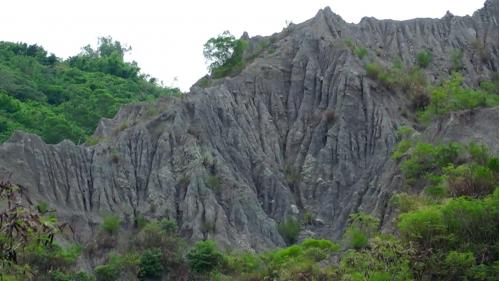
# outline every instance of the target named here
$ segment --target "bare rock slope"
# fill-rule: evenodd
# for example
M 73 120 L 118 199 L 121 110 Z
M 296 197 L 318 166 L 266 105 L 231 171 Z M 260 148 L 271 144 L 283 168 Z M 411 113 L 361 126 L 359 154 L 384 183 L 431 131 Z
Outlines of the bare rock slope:
M 252 37 L 246 55 L 248 63 L 238 75 L 216 81 L 204 90 L 196 84 L 184 98 L 166 98 L 154 104 L 138 104 L 123 108 L 114 119 L 102 120 L 94 136 L 101 141 L 93 146 L 78 146 L 68 141 L 49 146 L 36 136 L 18 132 L 0 147 L 0 176 L 27 187 L 25 194 L 30 202 L 45 201 L 58 210 L 59 217 L 70 223 L 74 239 L 85 242 L 93 238 L 103 215 L 113 213 L 121 216 L 125 226 L 131 226 L 136 217 L 158 218 L 165 216 L 176 220 L 183 235 L 192 240 L 211 238 L 226 246 L 259 249 L 285 245 L 277 229 L 278 222 L 289 216 L 301 217 L 307 212 L 315 215 L 315 224 L 303 228 L 304 232 L 334 239 L 340 237 L 350 213 L 362 210 L 377 215 L 385 225 L 390 217 L 389 197 L 402 187 L 402 179 L 390 155 L 396 141 L 395 130 L 400 124 L 413 124 L 405 116 L 409 98 L 404 91 L 394 91 L 367 77 L 362 66 L 368 58 L 388 66 L 398 56 L 408 65 L 415 64 L 415 55 L 424 49 L 433 53 L 433 60 L 425 70 L 427 78 L 435 83 L 448 75 L 452 63 L 449 55 L 456 49 L 463 50 L 463 72 L 467 85 L 476 86 L 480 80 L 489 79 L 498 69 L 498 1 L 489 1 L 472 16 L 458 17 L 448 14 L 440 19 L 417 19 L 405 21 L 380 20 L 365 18 L 358 24 L 347 23 L 327 8 L 320 10 L 315 17 L 301 24 L 292 25 L 271 37 Z M 498 150 L 498 108 L 453 115 L 433 124 L 422 135 L 430 139 L 467 141 L 469 134 L 476 139 L 483 139 L 494 151 Z M 364 61 L 354 55 L 346 46 L 346 38 L 369 51 Z

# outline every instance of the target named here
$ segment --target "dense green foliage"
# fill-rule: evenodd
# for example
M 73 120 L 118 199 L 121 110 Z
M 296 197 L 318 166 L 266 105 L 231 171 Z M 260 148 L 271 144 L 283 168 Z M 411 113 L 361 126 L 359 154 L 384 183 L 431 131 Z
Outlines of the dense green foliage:
M 164 88 L 155 84 L 153 78 L 148 80 L 148 75 L 139 75 L 139 69 L 135 62 L 131 63 L 124 61 L 124 54 L 129 48 L 122 47 L 120 43 L 109 38 L 100 38 L 96 51 L 89 46 L 84 47 L 82 53 L 65 61 L 47 53 L 41 46 L 20 43 L 0 42 L 0 142 L 6 140 L 14 130 L 21 130 L 38 134 L 48 143 L 56 143 L 64 139 L 69 139 L 76 143 L 82 143 L 93 133 L 100 118 L 105 117 L 109 118 L 114 116 L 120 106 L 127 103 L 153 99 L 163 95 L 176 95 L 180 93 L 178 89 Z
M 404 126 L 399 132 L 402 137 L 392 157 L 401 161 L 400 167 L 405 177 L 406 183 L 410 188 L 423 190 L 422 194 L 399 194 L 393 197 L 391 201 L 400 211 L 401 215 L 397 226 L 404 242 L 411 244 L 415 252 L 411 257 L 412 272 L 417 280 L 498 280 L 498 158 L 489 154 L 488 150 L 485 146 L 472 143 L 464 145 L 453 142 L 435 145 L 412 139 L 410 129 Z
M 352 249 L 348 250 L 343 254 L 337 275 L 341 278 L 333 280 L 379 280 L 381 281 L 392 280 L 404 281 L 413 280 L 410 264 L 410 259 L 412 252 L 412 248 L 407 246 L 401 241 L 393 236 L 385 235 L 378 235 L 371 239 L 367 247 L 360 250 L 356 250 Z
M 413 266 L 415 273 L 423 279 L 425 277 L 431 280 L 457 280 L 461 279 L 484 280 L 497 280 L 498 270 L 498 188 L 494 193 L 484 198 L 476 199 L 468 197 L 461 197 L 440 203 L 427 205 L 415 211 L 403 214 L 400 219 L 398 227 L 404 240 L 413 242 L 419 254 L 415 255 Z M 433 250 L 429 256 L 429 250 Z
M 400 165 L 401 170 L 405 176 L 406 184 L 410 186 L 425 187 L 425 191 L 428 196 L 432 198 L 439 199 L 445 196 L 464 196 L 477 197 L 484 196 L 491 193 L 498 184 L 498 158 L 489 154 L 488 149 L 484 146 L 479 144 L 471 143 L 468 146 L 452 142 L 436 145 L 406 138 L 400 141 L 393 153 L 393 159 L 403 159 Z
M 481 81 L 479 89 L 473 89 L 463 86 L 464 79 L 459 72 L 463 67 L 463 53 L 459 50 L 454 50 L 450 56 L 450 71 L 453 72 L 450 78 L 438 86 L 430 85 L 427 80 L 423 69 L 427 67 L 432 60 L 432 54 L 428 51 L 419 52 L 416 56 L 416 66 L 405 66 L 401 59 L 397 58 L 393 61 L 392 66 L 386 66 L 379 63 L 376 59 L 372 59 L 364 64 L 366 75 L 388 89 L 402 91 L 410 98 L 412 111 L 417 113 L 419 121 L 426 122 L 452 111 L 482 107 L 491 107 L 498 106 L 498 75 L 494 75 L 491 81 Z M 363 58 L 368 54 L 351 43 L 350 48 L 358 57 Z
M 434 88 L 431 93 L 430 98 L 430 103 L 424 110 L 420 112 L 419 116 L 422 121 L 428 121 L 435 117 L 441 116 L 451 111 L 455 111 L 465 109 L 472 109 L 480 107 L 489 107 L 498 106 L 498 81 L 490 82 L 483 82 L 480 89 L 476 90 L 462 86 L 463 82 L 463 78 L 459 73 L 454 73 L 449 81 L 445 81 L 442 85 Z
M 160 277 L 164 270 L 161 259 L 163 255 L 161 251 L 157 250 L 147 250 L 141 255 L 139 263 L 139 271 L 138 275 L 140 279 L 146 279 L 151 278 Z
M 208 240 L 206 241 L 201 241 L 197 242 L 187 255 L 187 259 L 190 267 L 194 272 L 201 273 L 205 273 L 210 272 L 222 264 L 223 259 L 223 255 L 219 251 L 213 241 Z
M 209 65 L 210 77 L 215 79 L 231 75 L 241 70 L 245 66 L 245 62 L 243 59 L 243 54 L 249 43 L 243 39 L 237 39 L 227 31 L 226 31 L 216 37 L 209 39 L 204 45 L 203 53 Z

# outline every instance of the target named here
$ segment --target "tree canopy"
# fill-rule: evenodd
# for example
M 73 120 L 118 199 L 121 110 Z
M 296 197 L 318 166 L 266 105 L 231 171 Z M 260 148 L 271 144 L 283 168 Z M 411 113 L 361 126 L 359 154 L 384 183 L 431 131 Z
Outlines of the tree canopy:
M 98 45 L 95 49 L 88 45 L 82 48 L 81 53 L 66 60 L 59 59 L 53 54 L 49 54 L 43 47 L 24 43 L 0 42 L 0 142 L 4 141 L 16 130 L 31 132 L 40 135 L 47 143 L 57 143 L 64 139 L 69 139 L 76 143 L 84 142 L 94 131 L 100 118 L 112 118 L 121 105 L 133 102 L 151 100 L 163 95 L 176 95 L 181 93 L 178 89 L 161 87 L 155 83 L 156 79 L 149 79 L 148 75 L 140 74 L 140 69 L 135 62 L 124 62 L 124 55 L 131 49 L 108 37 L 98 39 Z
M 220 78 L 231 74 L 238 70 L 242 69 L 245 63 L 243 59 L 243 53 L 247 46 L 247 41 L 242 39 L 236 39 L 229 31 L 225 31 L 216 37 L 210 38 L 204 45 L 203 53 L 209 66 L 210 75 L 214 78 Z

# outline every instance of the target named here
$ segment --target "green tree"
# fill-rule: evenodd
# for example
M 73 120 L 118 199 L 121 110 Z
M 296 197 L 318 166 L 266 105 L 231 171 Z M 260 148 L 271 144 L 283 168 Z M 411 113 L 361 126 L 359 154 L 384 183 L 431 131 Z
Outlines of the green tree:
M 206 59 L 209 64 L 209 70 L 212 71 L 216 68 L 220 67 L 226 63 L 230 59 L 234 52 L 234 48 L 236 47 L 236 39 L 229 31 L 225 31 L 216 37 L 209 39 L 204 45 L 203 53 Z
M 243 54 L 248 44 L 247 40 L 237 39 L 227 31 L 225 31 L 216 37 L 209 39 L 204 45 L 203 53 L 209 66 L 209 70 L 212 78 L 220 78 L 231 74 L 243 68 L 244 66 Z
M 140 258 L 139 263 L 139 278 L 142 280 L 146 280 L 149 278 L 153 278 L 160 277 L 164 270 L 164 268 L 161 262 L 162 258 L 162 253 L 158 250 L 148 250 L 143 253 Z
M 209 272 L 213 270 L 222 264 L 223 260 L 223 255 L 219 251 L 213 241 L 209 240 L 205 241 L 198 241 L 190 251 L 187 255 L 187 259 L 190 267 L 193 272 L 201 273 L 205 273 Z

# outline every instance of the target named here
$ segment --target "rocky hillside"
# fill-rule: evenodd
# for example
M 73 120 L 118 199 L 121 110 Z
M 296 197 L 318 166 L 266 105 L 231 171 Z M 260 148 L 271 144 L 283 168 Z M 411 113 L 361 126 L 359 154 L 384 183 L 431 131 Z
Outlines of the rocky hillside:
M 358 24 L 347 23 L 328 8 L 319 11 L 315 17 L 301 24 L 292 25 L 269 37 L 249 38 L 245 67 L 239 74 L 213 81 L 205 89 L 198 82 L 184 98 L 164 98 L 153 104 L 139 104 L 125 107 L 112 119 L 102 119 L 94 137 L 98 144 L 78 146 L 69 141 L 50 146 L 34 135 L 17 133 L 0 146 L 0 176 L 28 188 L 23 193 L 29 202 L 45 201 L 57 209 L 59 218 L 71 225 L 70 237 L 82 243 L 93 239 L 103 216 L 110 213 L 119 214 L 126 227 L 132 227 L 137 217 L 153 218 L 168 217 L 176 220 L 183 236 L 193 241 L 205 238 L 215 239 L 220 245 L 261 250 L 286 244 L 276 228 L 283 218 L 313 214 L 315 223 L 303 228 L 301 235 L 336 239 L 342 234 L 349 214 L 363 210 L 380 218 L 384 227 L 389 227 L 392 215 L 388 201 L 392 194 L 403 188 L 403 179 L 390 155 L 397 140 L 396 129 L 402 125 L 412 126 L 430 141 L 451 140 L 466 142 L 479 139 L 498 152 L 498 108 L 459 112 L 447 115 L 426 126 L 415 123 L 414 100 L 406 89 L 388 86 L 367 73 L 364 67 L 369 62 L 388 68 L 398 56 L 405 66 L 417 65 L 417 53 L 424 51 L 432 52 L 432 60 L 423 72 L 427 82 L 437 84 L 448 78 L 455 65 L 449 55 L 461 49 L 460 70 L 468 87 L 478 87 L 481 80 L 489 80 L 498 70 L 498 1 L 489 1 L 472 16 L 459 17 L 448 14 L 440 19 L 418 19 L 403 21 L 364 19 Z M 363 55 L 355 50 L 366 50 Z

